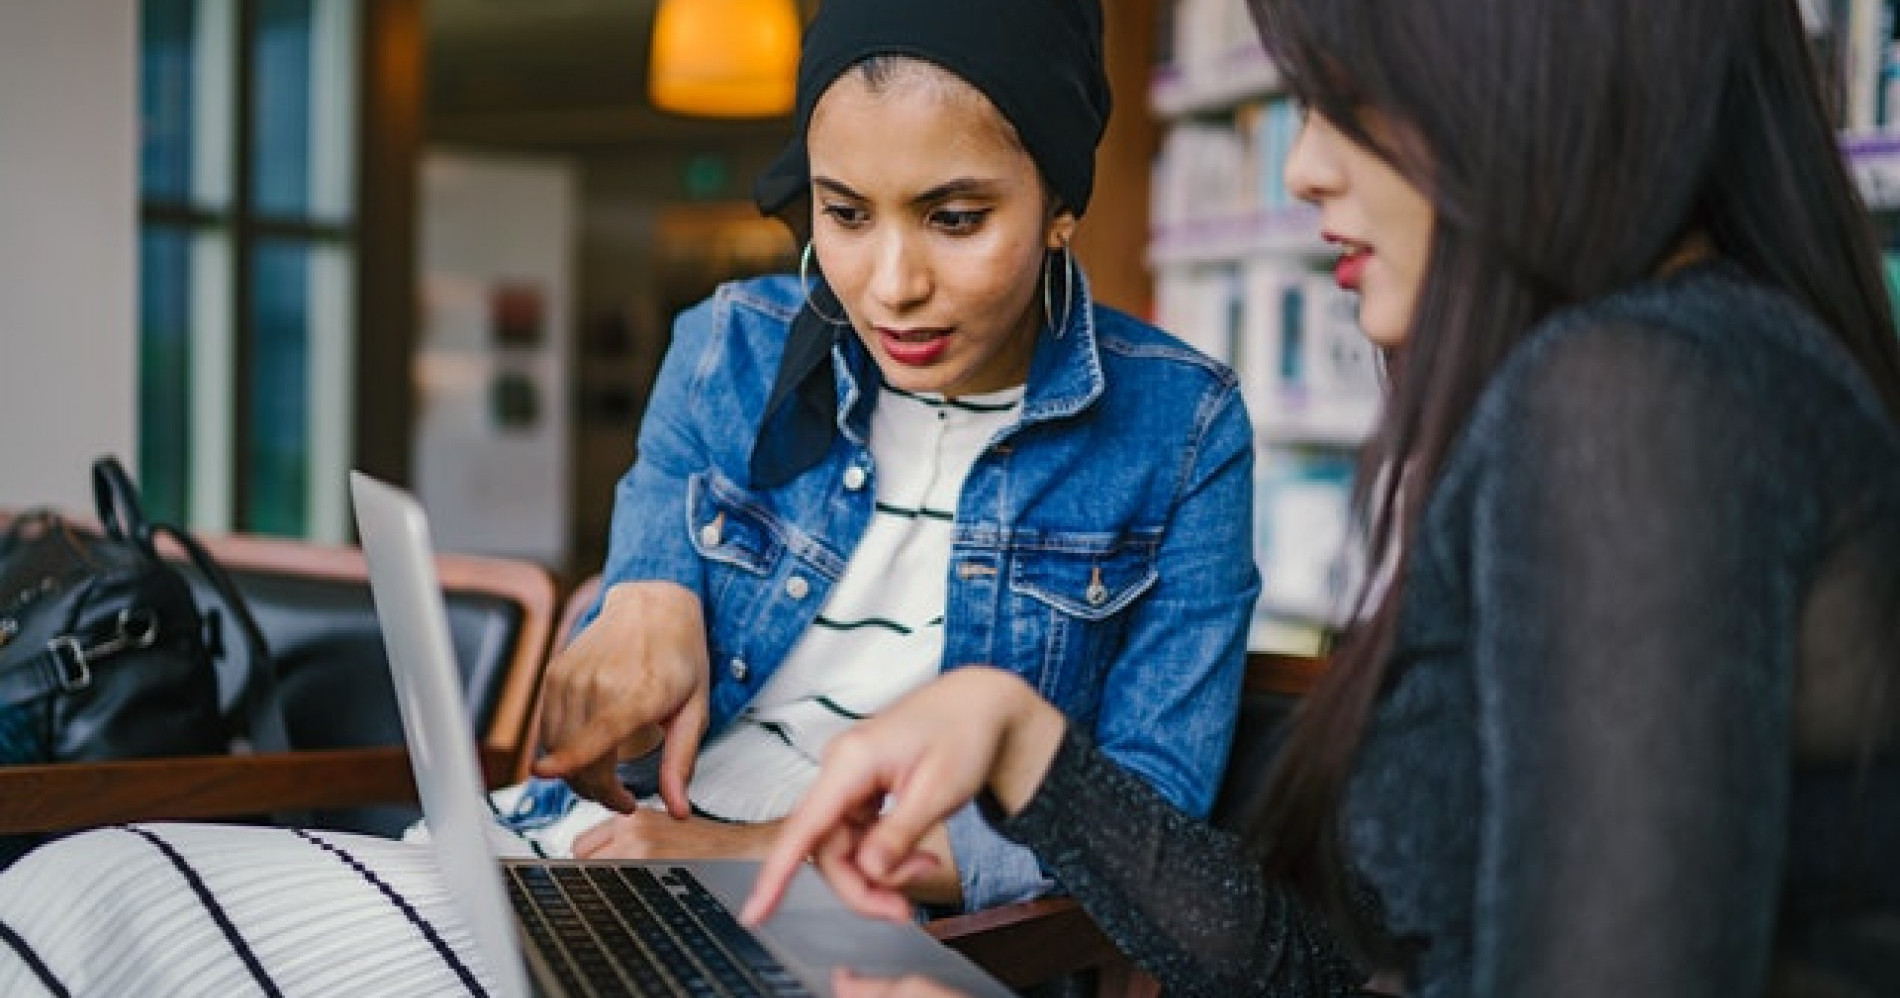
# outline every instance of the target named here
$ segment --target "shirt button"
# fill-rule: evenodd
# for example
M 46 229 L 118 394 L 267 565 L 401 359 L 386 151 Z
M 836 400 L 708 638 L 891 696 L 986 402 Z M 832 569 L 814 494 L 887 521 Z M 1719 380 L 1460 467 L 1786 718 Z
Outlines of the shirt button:
M 801 576 L 794 575 L 786 580 L 785 587 L 785 592 L 793 600 L 803 600 L 809 593 L 809 583 Z
M 855 492 L 861 490 L 865 484 L 867 475 L 862 467 L 854 465 L 847 468 L 843 474 L 843 484 L 846 490 Z
M 734 656 L 728 664 L 728 673 L 734 681 L 744 682 L 749 674 L 749 666 L 742 658 Z
M 716 547 L 721 543 L 722 533 L 720 522 L 716 519 L 707 523 L 700 528 L 698 536 L 702 546 L 709 548 Z

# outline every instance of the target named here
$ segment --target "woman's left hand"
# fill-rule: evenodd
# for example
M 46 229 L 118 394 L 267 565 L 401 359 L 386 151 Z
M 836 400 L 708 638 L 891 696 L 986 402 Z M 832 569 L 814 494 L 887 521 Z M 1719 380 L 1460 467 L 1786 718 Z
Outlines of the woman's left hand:
M 613 816 L 574 838 L 573 856 L 584 859 L 668 859 L 759 858 L 767 855 L 779 823 L 738 824 L 695 817 L 676 818 L 664 810 L 642 806 L 629 813 Z
M 919 846 L 926 834 L 987 786 L 1008 812 L 1020 811 L 1036 790 L 1061 740 L 1066 719 L 1017 676 L 991 667 L 958 667 L 829 742 L 817 782 L 785 822 L 761 870 L 742 917 L 755 926 L 772 913 L 799 863 L 809 855 L 843 900 L 860 913 L 902 922 L 912 914 L 903 888 L 936 869 L 940 859 Z

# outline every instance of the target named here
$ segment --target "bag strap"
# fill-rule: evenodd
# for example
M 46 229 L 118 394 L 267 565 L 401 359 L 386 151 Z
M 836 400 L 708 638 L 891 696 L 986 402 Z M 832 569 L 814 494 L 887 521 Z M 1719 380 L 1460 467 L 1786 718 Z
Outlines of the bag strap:
M 107 535 L 116 540 L 130 541 L 152 558 L 158 558 L 152 539 L 152 528 L 145 516 L 137 488 L 115 455 L 106 455 L 95 459 L 92 469 L 94 499 L 100 521 Z
M 126 651 L 150 646 L 158 637 L 158 622 L 150 609 L 130 608 L 121 611 L 115 620 L 99 622 L 89 629 L 78 628 L 79 604 L 70 604 L 58 635 L 34 653 L 14 656 L 0 668 L 0 703 L 28 703 L 56 694 L 77 694 L 91 686 L 94 663 Z M 0 538 L 0 557 L 10 554 L 15 545 L 59 532 L 73 532 L 73 524 L 48 507 L 24 512 Z M 134 498 L 130 523 L 143 523 Z M 123 534 L 114 534 L 124 543 Z M 134 540 L 135 550 L 142 546 Z
M 148 612 L 141 614 L 128 610 L 121 613 L 110 629 L 101 628 L 90 634 L 68 632 L 56 638 L 36 653 L 13 661 L 0 671 L 0 703 L 29 703 L 54 694 L 73 694 L 85 690 L 92 683 L 92 663 L 128 649 L 150 646 L 157 637 L 156 619 Z
M 258 752 L 289 752 L 291 746 L 278 692 L 275 663 L 262 629 L 232 578 L 196 538 L 180 527 L 169 523 L 153 525 L 153 531 L 170 537 L 184 550 L 194 566 L 211 586 L 244 637 L 249 653 L 238 701 L 244 713 L 248 737 L 252 750 Z M 305 827 L 314 823 L 314 813 L 306 809 L 272 811 L 271 821 L 286 827 Z
M 106 533 L 114 539 L 131 542 L 154 560 L 159 560 L 154 539 L 162 533 L 177 542 L 218 597 L 228 615 L 242 635 L 249 652 L 239 698 L 246 717 L 248 738 L 258 751 L 287 751 L 290 746 L 276 690 L 274 661 L 260 626 L 228 573 L 190 533 L 174 524 L 155 524 L 147 519 L 135 484 L 116 456 L 108 454 L 95 459 L 92 468 L 94 496 L 99 518 Z
M 274 661 L 262 630 L 231 576 L 192 535 L 173 524 L 162 523 L 149 526 L 149 534 L 169 536 L 186 552 L 193 565 L 213 589 L 245 641 L 249 655 L 239 699 L 246 716 L 249 738 L 254 749 L 261 752 L 289 751 L 290 746 L 280 701 L 277 695 Z
M 155 621 L 147 614 L 124 613 L 118 620 L 83 631 L 76 629 L 77 608 L 69 606 L 59 636 L 36 651 L 10 645 L 11 633 L 0 634 L 0 703 L 29 703 L 57 693 L 77 693 L 91 685 L 93 661 L 127 649 L 148 646 L 156 636 Z M 22 513 L 0 537 L 0 559 L 10 556 L 17 547 L 72 528 L 65 518 L 50 508 L 36 508 Z M 37 577 L 27 580 L 34 589 L 23 595 L 28 598 L 44 594 L 44 581 Z M 22 593 L 0 594 L 0 599 L 22 597 Z

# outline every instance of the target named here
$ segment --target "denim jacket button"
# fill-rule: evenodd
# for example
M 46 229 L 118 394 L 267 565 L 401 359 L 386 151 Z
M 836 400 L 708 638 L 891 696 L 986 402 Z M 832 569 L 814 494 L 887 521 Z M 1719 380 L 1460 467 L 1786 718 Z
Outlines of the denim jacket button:
M 847 468 L 843 474 L 843 483 L 845 490 L 854 492 L 861 490 L 866 482 L 868 476 L 862 467 L 854 465 Z
M 1108 598 L 1108 590 L 1100 581 L 1091 583 L 1085 592 L 1085 600 L 1091 606 L 1101 606 Z
M 728 671 L 733 681 L 744 682 L 749 674 L 749 666 L 743 659 L 735 656 L 728 662 Z
M 721 526 L 717 519 L 702 526 L 699 531 L 699 539 L 702 546 L 709 548 L 716 547 L 720 544 L 722 537 Z
M 796 601 L 803 600 L 809 593 L 809 583 L 801 576 L 794 575 L 786 580 L 785 589 L 787 596 Z

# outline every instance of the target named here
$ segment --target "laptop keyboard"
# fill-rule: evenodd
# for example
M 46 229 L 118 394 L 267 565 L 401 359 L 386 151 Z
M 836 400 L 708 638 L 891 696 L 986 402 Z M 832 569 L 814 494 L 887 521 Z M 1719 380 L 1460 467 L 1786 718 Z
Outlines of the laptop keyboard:
M 723 998 L 727 996 L 805 996 L 812 995 L 687 869 L 673 867 L 659 874 L 639 866 L 505 864 L 510 899 L 530 939 L 564 987 L 573 995 L 689 996 L 693 998 Z

